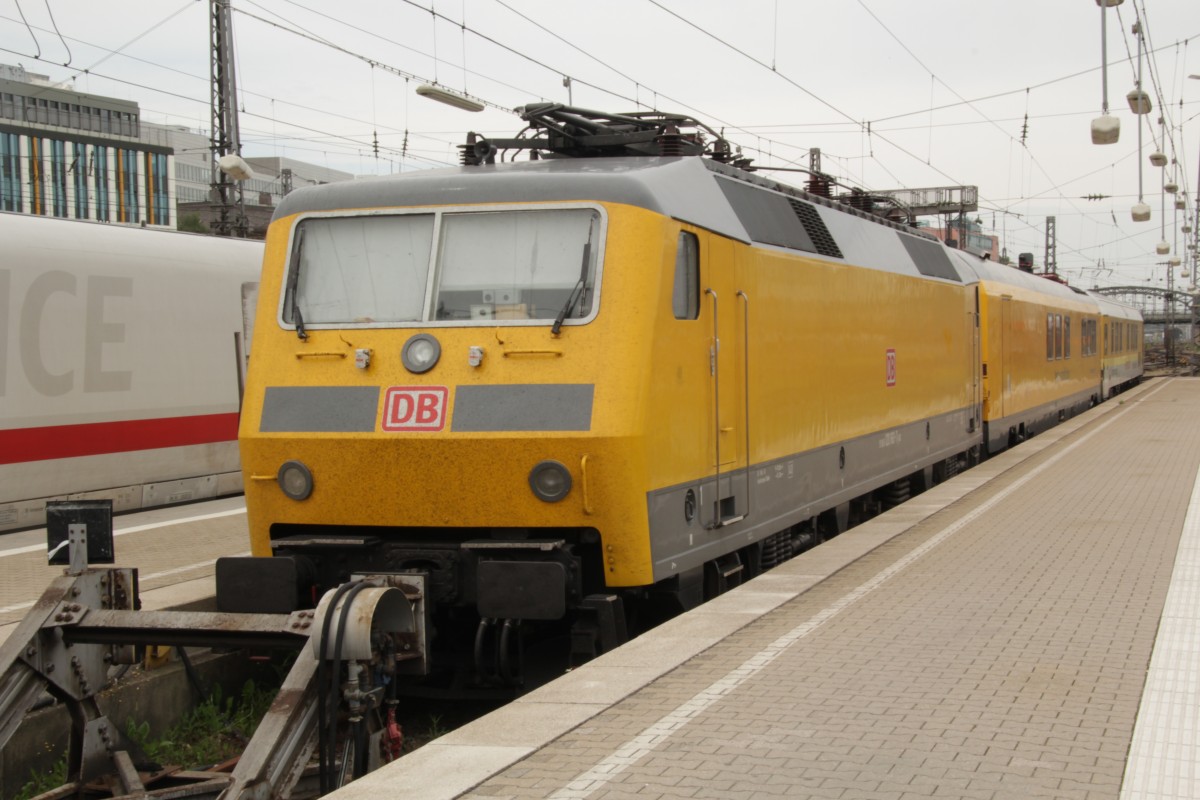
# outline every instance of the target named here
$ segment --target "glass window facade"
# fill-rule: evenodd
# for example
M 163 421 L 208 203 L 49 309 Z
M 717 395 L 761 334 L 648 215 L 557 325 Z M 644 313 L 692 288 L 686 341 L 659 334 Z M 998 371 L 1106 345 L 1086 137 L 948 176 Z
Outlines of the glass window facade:
M 69 170 L 72 178 L 74 193 L 73 214 L 76 219 L 89 219 L 89 197 L 87 176 L 87 146 L 79 143 L 73 143 L 71 163 Z
M 145 167 L 144 173 L 145 177 L 147 220 L 149 224 L 158 225 L 165 225 L 170 223 L 170 207 L 168 187 L 168 166 L 166 154 L 145 153 L 144 157 Z
M 48 139 L 47 148 L 50 161 L 50 168 L 49 172 L 51 180 L 50 194 L 52 215 L 59 217 L 66 217 L 68 208 L 67 197 L 67 167 L 65 153 L 65 142 L 55 139 Z
M 4 91 L 0 91 L 0 118 L 28 124 L 37 124 L 138 138 L 140 131 L 139 113 L 134 109 L 121 110 L 73 102 L 65 98 L 82 99 L 77 96 L 50 91 L 61 99 L 50 99 L 44 96 L 49 91 L 43 87 L 30 86 L 24 90 L 21 84 L 6 82 Z
M 20 212 L 24 210 L 22 200 L 22 162 L 20 150 L 20 138 L 17 134 L 0 132 L 0 211 L 11 211 Z
M 0 128 L 0 211 L 5 211 L 119 223 L 173 226 L 175 213 L 174 183 L 172 174 L 173 160 L 169 154 L 52 137 L 33 136 Z
M 136 155 L 136 151 L 122 148 L 113 148 L 116 155 L 117 203 L 117 222 L 136 223 L 140 222 L 138 195 L 138 167 Z
M 41 215 L 46 214 L 45 201 L 44 170 L 43 159 L 44 141 L 36 136 L 28 139 L 29 151 L 29 185 L 30 213 Z
M 141 143 L 140 112 L 136 104 L 114 98 L 103 98 L 5 76 L 0 78 L 0 210 L 116 223 L 173 226 L 175 219 L 175 163 L 162 134 Z

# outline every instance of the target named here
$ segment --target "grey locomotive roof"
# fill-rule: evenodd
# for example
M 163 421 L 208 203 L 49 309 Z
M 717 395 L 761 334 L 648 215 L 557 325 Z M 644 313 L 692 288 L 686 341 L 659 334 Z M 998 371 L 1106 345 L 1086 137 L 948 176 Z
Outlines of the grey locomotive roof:
M 631 158 L 555 159 L 439 169 L 304 188 L 289 195 L 275 212 L 276 218 L 303 212 L 325 212 L 361 208 L 396 208 L 468 204 L 561 201 L 595 201 L 621 203 L 641 207 L 743 242 L 806 252 L 813 257 L 893 272 L 962 281 L 949 260 L 928 236 L 825 199 L 706 159 L 694 157 L 671 158 L 637 157 Z
M 986 279 L 1028 285 L 1050 295 L 1079 297 L 1066 287 L 947 248 L 926 234 L 759 176 L 699 157 L 636 157 L 553 159 L 437 169 L 309 187 L 292 192 L 275 211 L 276 218 L 304 212 L 478 204 L 571 201 L 613 202 L 641 207 L 740 241 L 804 252 L 808 257 L 883 271 L 967 284 Z
M 601 201 L 634 205 L 674 217 L 746 242 L 750 241 L 748 234 L 721 195 L 709 171 L 698 158 L 605 158 L 601 159 L 557 159 L 438 169 L 308 187 L 289 194 L 276 211 L 276 217 L 302 212 L 372 207 L 398 207 L 477 203 L 564 201 Z

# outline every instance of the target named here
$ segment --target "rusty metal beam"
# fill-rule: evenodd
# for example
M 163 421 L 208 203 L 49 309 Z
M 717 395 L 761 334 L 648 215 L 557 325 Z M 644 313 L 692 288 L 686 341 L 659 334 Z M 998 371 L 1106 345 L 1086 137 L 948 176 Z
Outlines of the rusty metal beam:
M 64 641 L 70 644 L 150 644 L 179 646 L 256 647 L 298 649 L 307 641 L 312 622 L 312 611 L 298 611 L 289 615 L 275 614 L 241 614 L 217 612 L 149 611 L 110 610 L 81 608 L 60 623 Z
M 248 797 L 257 800 L 287 797 L 308 764 L 317 743 L 317 661 L 310 648 L 305 647 L 299 653 L 275 700 L 255 731 L 233 773 L 233 781 L 220 800 L 241 800 Z

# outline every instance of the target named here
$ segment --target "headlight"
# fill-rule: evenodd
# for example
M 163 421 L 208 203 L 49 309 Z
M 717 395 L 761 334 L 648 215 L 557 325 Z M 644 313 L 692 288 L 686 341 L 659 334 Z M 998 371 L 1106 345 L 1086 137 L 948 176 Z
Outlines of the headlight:
M 401 354 L 402 362 L 406 369 L 415 374 L 422 374 L 431 369 L 439 361 L 441 349 L 439 343 L 431 334 L 415 334 L 407 340 L 402 349 Z
M 313 480 L 311 472 L 304 464 L 298 461 L 293 460 L 284 463 L 280 468 L 277 475 L 277 482 L 283 492 L 289 497 L 298 501 L 304 500 L 311 494 L 313 487 Z
M 534 494 L 540 499 L 546 502 L 557 502 L 563 499 L 569 492 L 572 486 L 572 480 L 569 472 L 561 463 L 551 460 L 539 462 L 531 471 L 529 477 L 529 484 Z

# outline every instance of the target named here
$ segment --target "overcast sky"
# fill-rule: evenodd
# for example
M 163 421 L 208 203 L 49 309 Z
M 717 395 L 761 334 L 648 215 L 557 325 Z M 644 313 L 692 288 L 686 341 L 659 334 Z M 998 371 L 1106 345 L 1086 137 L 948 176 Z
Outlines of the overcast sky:
M 1200 81 L 1186 78 L 1200 72 L 1200 1 L 1130 0 L 1108 11 L 1108 102 L 1122 129 L 1117 145 L 1092 146 L 1089 123 L 1102 112 L 1101 11 L 1094 0 L 922 0 L 590 0 L 233 0 L 244 155 L 284 155 L 362 175 L 451 165 L 467 130 L 510 137 L 523 123 L 506 109 L 543 99 L 613 112 L 652 108 L 693 114 L 724 133 L 760 166 L 808 165 L 808 148 L 821 148 L 824 169 L 848 184 L 877 189 L 968 184 L 980 187 L 980 218 L 1012 256 L 1030 250 L 1043 263 L 1046 215 L 1057 217 L 1059 271 L 1079 285 L 1165 284 L 1165 258 L 1154 250 L 1162 238 L 1183 254 L 1182 212 L 1161 211 L 1164 178 L 1186 190 L 1193 226 L 1200 154 Z M 0 63 L 18 64 L 84 91 L 137 101 L 146 120 L 209 129 L 208 0 L 0 0 Z M 1132 223 L 1130 210 L 1139 197 L 1138 123 L 1125 98 L 1135 82 L 1137 43 L 1130 31 L 1137 12 L 1144 12 L 1148 50 L 1142 80 L 1155 105 L 1143 127 L 1141 192 L 1152 209 L 1151 222 Z M 414 95 L 420 81 L 435 81 L 496 105 L 474 115 Z M 1164 170 L 1149 166 L 1148 155 L 1157 147 L 1179 163 Z M 799 184 L 804 176 L 774 173 L 782 181 Z

